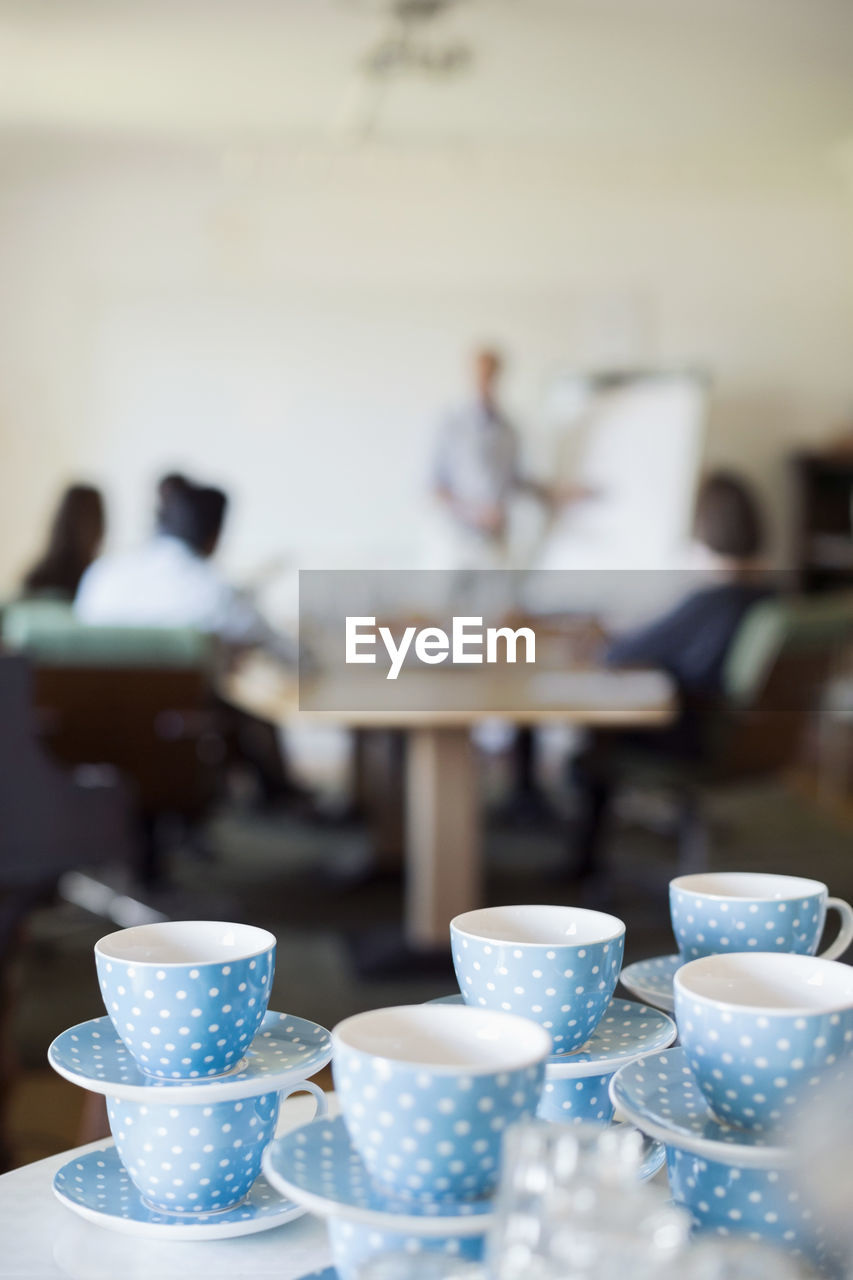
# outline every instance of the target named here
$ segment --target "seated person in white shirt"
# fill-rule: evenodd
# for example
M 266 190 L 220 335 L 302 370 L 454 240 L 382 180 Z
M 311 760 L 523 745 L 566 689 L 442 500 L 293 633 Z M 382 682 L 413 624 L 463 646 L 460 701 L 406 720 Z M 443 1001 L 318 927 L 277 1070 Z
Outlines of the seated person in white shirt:
M 287 661 L 295 660 L 295 644 L 272 627 L 250 599 L 222 578 L 212 559 L 220 538 L 228 497 L 219 489 L 197 485 L 183 476 L 171 474 L 159 483 L 156 534 L 146 545 L 134 551 L 101 557 L 83 575 L 73 606 L 78 619 L 89 625 L 141 627 L 190 627 L 218 638 L 227 656 L 248 648 L 260 647 Z M 288 778 L 275 727 L 221 703 L 223 729 L 231 758 L 249 764 L 257 775 L 265 800 L 273 801 L 300 791 Z
M 99 558 L 84 574 L 74 601 L 75 612 L 81 621 L 94 625 L 191 627 L 217 637 L 227 649 L 262 647 L 289 662 L 295 658 L 295 648 L 288 638 L 275 631 L 247 595 L 225 581 L 212 559 L 220 538 L 227 507 L 227 497 L 221 490 L 197 485 L 181 476 L 169 475 L 160 484 L 156 536 L 136 551 Z

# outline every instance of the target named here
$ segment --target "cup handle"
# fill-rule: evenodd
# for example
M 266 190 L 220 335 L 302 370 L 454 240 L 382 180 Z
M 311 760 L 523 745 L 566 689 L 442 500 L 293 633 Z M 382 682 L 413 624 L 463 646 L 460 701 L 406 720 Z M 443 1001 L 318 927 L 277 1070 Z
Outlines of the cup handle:
M 307 1092 L 313 1095 L 316 1105 L 314 1115 L 310 1118 L 313 1120 L 325 1116 L 328 1112 L 328 1099 L 324 1091 L 311 1081 L 297 1081 L 288 1087 L 279 1091 L 279 1098 L 282 1102 L 288 1097 L 295 1093 Z
M 830 897 L 827 901 L 827 910 L 834 908 L 838 911 L 840 918 L 839 934 L 833 943 L 824 951 L 820 953 L 820 958 L 829 959 L 835 959 L 844 953 L 849 947 L 853 941 L 853 906 L 840 898 Z

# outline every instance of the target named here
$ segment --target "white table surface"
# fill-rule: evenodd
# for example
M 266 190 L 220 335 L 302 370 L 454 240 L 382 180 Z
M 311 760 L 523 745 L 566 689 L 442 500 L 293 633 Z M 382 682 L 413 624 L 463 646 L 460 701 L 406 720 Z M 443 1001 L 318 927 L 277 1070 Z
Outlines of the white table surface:
M 324 1223 L 309 1215 L 272 1230 L 243 1237 L 203 1242 L 166 1242 L 127 1235 L 105 1229 L 83 1220 L 56 1199 L 51 1186 L 57 1169 L 77 1155 L 104 1146 L 99 1142 L 33 1163 L 0 1176 L 0 1276 L 8 1280 L 45 1280 L 62 1277 L 74 1280 L 257 1280 L 296 1280 L 331 1263 Z M 310 1119 L 314 1105 L 305 1094 L 285 1100 L 279 1126 L 279 1133 Z M 336 1098 L 328 1094 L 330 1114 L 337 1113 Z

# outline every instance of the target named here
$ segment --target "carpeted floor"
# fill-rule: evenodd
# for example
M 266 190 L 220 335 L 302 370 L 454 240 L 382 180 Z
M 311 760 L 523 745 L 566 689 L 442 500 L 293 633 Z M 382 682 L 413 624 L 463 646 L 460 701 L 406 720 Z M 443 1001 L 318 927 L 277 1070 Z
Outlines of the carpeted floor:
M 174 865 L 173 915 L 247 920 L 269 928 L 278 936 L 278 957 L 271 1007 L 310 1017 L 329 1027 L 348 1014 L 365 1008 L 426 1000 L 454 989 L 450 960 L 423 976 L 361 977 L 352 957 L 367 931 L 395 931 L 401 916 L 401 881 L 395 877 L 368 880 L 355 874 L 364 850 L 364 835 L 357 828 L 312 826 L 232 812 L 220 816 L 209 828 L 212 862 L 182 859 Z M 92 957 L 93 943 L 111 927 L 78 909 L 62 905 L 35 914 L 21 959 L 14 1037 L 21 1069 L 10 1109 L 16 1162 L 23 1163 L 65 1148 L 77 1141 L 82 1101 L 80 1092 L 57 1078 L 44 1065 L 49 1041 L 68 1025 L 103 1013 Z M 715 867 L 800 872 L 826 881 L 835 895 L 853 898 L 853 843 L 849 826 L 820 811 L 804 797 L 778 785 L 714 798 L 710 805 Z M 612 841 L 613 908 L 627 923 L 626 961 L 673 951 L 665 886 L 674 866 L 672 841 L 634 823 L 622 823 Z M 561 823 L 510 825 L 493 820 L 486 825 L 487 902 L 578 901 L 579 887 L 563 874 L 565 830 Z

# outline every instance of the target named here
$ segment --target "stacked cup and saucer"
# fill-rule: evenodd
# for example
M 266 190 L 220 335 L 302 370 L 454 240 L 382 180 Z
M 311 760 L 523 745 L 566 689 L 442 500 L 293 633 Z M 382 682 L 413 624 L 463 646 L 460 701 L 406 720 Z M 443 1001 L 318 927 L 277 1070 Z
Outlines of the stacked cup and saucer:
M 546 1063 L 544 1088 L 537 1114 L 544 1120 L 566 1124 L 611 1124 L 615 1112 L 607 1089 L 613 1074 L 621 1067 L 639 1057 L 672 1044 L 677 1034 L 673 1021 L 661 1011 L 613 996 L 620 976 L 626 928 L 621 919 L 607 913 L 568 906 L 522 905 L 475 910 L 456 917 L 451 924 L 452 957 L 461 994 L 444 999 L 471 1007 L 507 1010 L 539 1022 L 552 1038 L 552 1050 Z M 649 1142 L 642 1168 L 643 1177 L 650 1177 L 664 1162 L 663 1147 Z
M 355 1280 L 367 1260 L 382 1253 L 441 1253 L 460 1260 L 479 1260 L 491 1224 L 504 1130 L 512 1124 L 535 1116 L 552 1042 L 546 1031 L 531 1021 L 508 1012 L 425 1004 L 379 1009 L 350 1017 L 333 1029 L 333 1075 L 341 1116 L 317 1119 L 273 1142 L 264 1155 L 263 1168 L 269 1182 L 285 1195 L 326 1220 L 336 1274 L 342 1280 Z
M 118 931 L 100 940 L 95 947 L 97 974 L 108 1014 L 68 1029 L 51 1044 L 47 1058 L 55 1071 L 79 1087 L 105 1096 L 113 1141 L 67 1162 L 55 1175 L 54 1191 L 60 1201 L 86 1220 L 133 1235 L 174 1240 L 202 1240 L 244 1235 L 276 1227 L 302 1215 L 305 1210 L 276 1191 L 261 1173 L 262 1155 L 275 1134 L 281 1100 L 294 1092 L 312 1093 L 318 1115 L 326 1112 L 325 1094 L 305 1079 L 329 1063 L 332 1042 L 326 1029 L 298 1017 L 268 1011 L 276 948 L 275 936 L 262 929 L 234 923 L 191 921 L 151 924 Z
M 668 1174 L 674 1199 L 689 1208 L 699 1229 L 723 1235 L 740 1233 L 774 1243 L 825 1268 L 833 1266 L 830 1244 L 818 1213 L 802 1190 L 802 1172 L 790 1133 L 796 1122 L 802 1126 L 835 1077 L 853 1081 L 853 968 L 816 955 L 827 910 L 826 887 L 816 882 L 793 877 L 723 873 L 674 882 L 672 923 L 686 958 L 673 975 L 673 999 L 681 1046 L 646 1056 L 618 1071 L 611 1084 L 611 1100 L 639 1129 L 666 1145 Z M 849 906 L 839 903 L 844 928 L 831 954 L 849 944 Z
M 678 969 L 687 962 L 711 953 L 711 948 L 719 952 L 759 950 L 791 951 L 800 954 L 815 954 L 828 910 L 835 909 L 840 915 L 840 927 L 837 939 L 822 953 L 824 959 L 837 959 L 853 943 L 853 907 L 842 899 L 829 897 L 827 885 L 815 880 L 784 875 L 741 872 L 720 872 L 680 876 L 672 880 L 669 887 L 670 911 L 678 952 L 635 962 L 622 970 L 621 985 L 646 1004 L 672 1013 L 674 1009 L 674 977 Z M 775 901 L 778 916 L 757 919 L 763 902 Z M 788 911 L 785 930 L 771 930 L 772 924 Z

